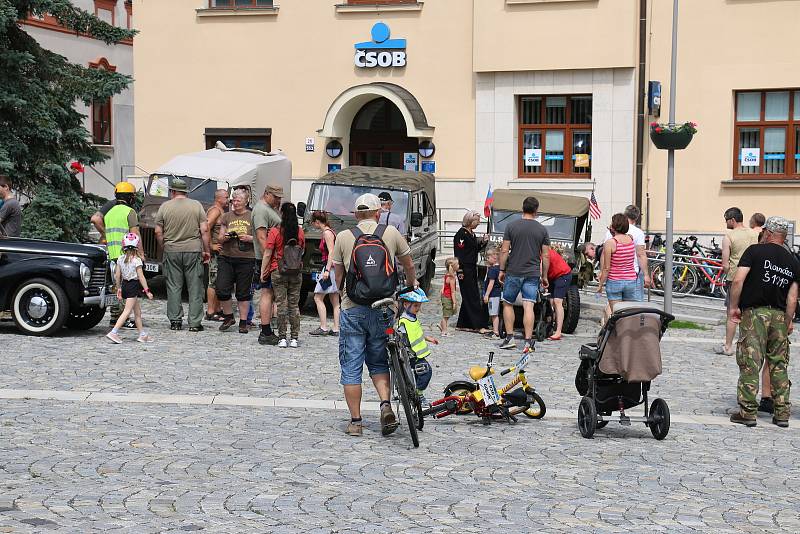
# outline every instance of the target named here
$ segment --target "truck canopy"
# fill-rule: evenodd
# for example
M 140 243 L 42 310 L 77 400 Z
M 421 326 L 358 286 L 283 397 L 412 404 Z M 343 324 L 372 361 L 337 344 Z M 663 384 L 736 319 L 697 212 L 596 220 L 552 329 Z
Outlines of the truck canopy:
M 231 188 L 248 185 L 256 198 L 262 194 L 267 186 L 272 184 L 282 186 L 284 190 L 284 198 L 291 199 L 291 180 L 292 170 L 290 160 L 281 153 L 268 153 L 252 150 L 214 148 L 204 151 L 179 155 L 157 169 L 153 174 L 163 176 L 189 177 L 199 179 L 217 181 L 221 187 L 226 184 Z M 157 181 L 151 185 L 151 194 L 159 196 L 164 195 L 152 191 Z M 167 184 L 159 184 L 164 191 Z
M 589 198 L 565 195 L 522 189 L 501 189 L 493 192 L 493 208 L 498 210 L 515 211 L 521 212 L 523 199 L 530 196 L 536 197 L 540 201 L 539 214 L 563 215 L 581 217 L 587 214 L 589 210 Z
M 420 190 L 425 191 L 435 210 L 435 178 L 431 173 L 407 171 L 396 169 L 379 167 L 351 166 L 338 171 L 326 174 L 314 182 L 317 183 L 370 187 L 389 191 L 396 190 L 412 193 Z

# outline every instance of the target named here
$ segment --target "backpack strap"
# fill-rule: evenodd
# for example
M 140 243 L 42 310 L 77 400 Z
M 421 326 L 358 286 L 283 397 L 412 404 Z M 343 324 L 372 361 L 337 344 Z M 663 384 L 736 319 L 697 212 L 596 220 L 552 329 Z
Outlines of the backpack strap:
M 387 229 L 388 226 L 384 224 L 379 224 L 376 229 L 374 233 L 378 238 L 382 239 L 383 235 Z
M 361 236 L 364 235 L 363 231 L 359 228 L 356 226 L 350 230 L 356 240 Z

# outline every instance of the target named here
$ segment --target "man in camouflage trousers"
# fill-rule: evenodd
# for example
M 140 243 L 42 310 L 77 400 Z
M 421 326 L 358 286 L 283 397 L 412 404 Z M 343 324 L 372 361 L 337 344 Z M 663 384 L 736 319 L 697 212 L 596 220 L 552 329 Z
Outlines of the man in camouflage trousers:
M 758 406 L 757 398 L 760 369 L 765 360 L 770 374 L 774 407 L 773 423 L 780 427 L 789 427 L 790 404 L 789 400 L 790 382 L 788 377 L 789 345 L 788 337 L 793 327 L 792 321 L 797 303 L 800 274 L 800 265 L 791 253 L 783 246 L 789 227 L 788 221 L 780 217 L 771 217 L 766 221 L 764 241 L 747 248 L 741 258 L 731 289 L 729 313 L 730 320 L 739 324 L 740 333 L 736 356 L 740 372 L 737 389 L 739 411 L 729 417 L 732 422 L 750 427 L 755 426 Z

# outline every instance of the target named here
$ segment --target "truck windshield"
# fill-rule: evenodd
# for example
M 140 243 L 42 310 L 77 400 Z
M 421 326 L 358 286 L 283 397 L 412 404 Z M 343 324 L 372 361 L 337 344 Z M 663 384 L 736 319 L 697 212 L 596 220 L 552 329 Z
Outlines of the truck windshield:
M 358 197 L 364 194 L 371 193 L 377 196 L 387 189 L 374 188 L 363 186 L 354 186 L 331 184 L 314 184 L 310 197 L 308 211 L 322 210 L 338 216 L 353 216 L 354 203 Z M 388 191 L 391 195 L 393 200 L 392 213 L 398 214 L 405 219 L 408 211 L 408 193 L 394 190 Z
M 551 215 L 539 215 L 536 220 L 538 221 L 547 229 L 550 239 L 573 242 L 576 221 L 574 217 Z M 522 217 L 522 213 L 514 211 L 493 210 L 492 215 L 492 233 L 497 234 L 503 234 L 507 226 L 512 222 L 518 220 Z
M 218 185 L 216 181 L 202 178 L 196 178 L 185 176 L 178 176 L 178 178 L 184 180 L 187 186 L 188 192 L 187 196 L 204 204 L 210 204 L 214 202 L 214 195 Z M 148 193 L 153 196 L 162 197 L 169 197 L 169 186 L 174 178 L 172 175 L 160 175 L 156 174 L 151 176 L 150 183 L 148 187 Z

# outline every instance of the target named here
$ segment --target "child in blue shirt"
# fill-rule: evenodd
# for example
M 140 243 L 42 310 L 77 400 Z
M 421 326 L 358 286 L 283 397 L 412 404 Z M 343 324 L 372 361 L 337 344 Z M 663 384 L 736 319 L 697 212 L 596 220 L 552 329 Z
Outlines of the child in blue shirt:
M 485 336 L 489 339 L 500 339 L 500 334 L 499 330 L 500 322 L 499 317 L 502 288 L 498 279 L 500 270 L 499 263 L 499 254 L 497 248 L 492 248 L 486 251 L 486 261 L 487 267 L 486 276 L 484 280 L 484 289 L 483 302 L 488 305 L 488 311 L 492 324 L 492 331 Z

